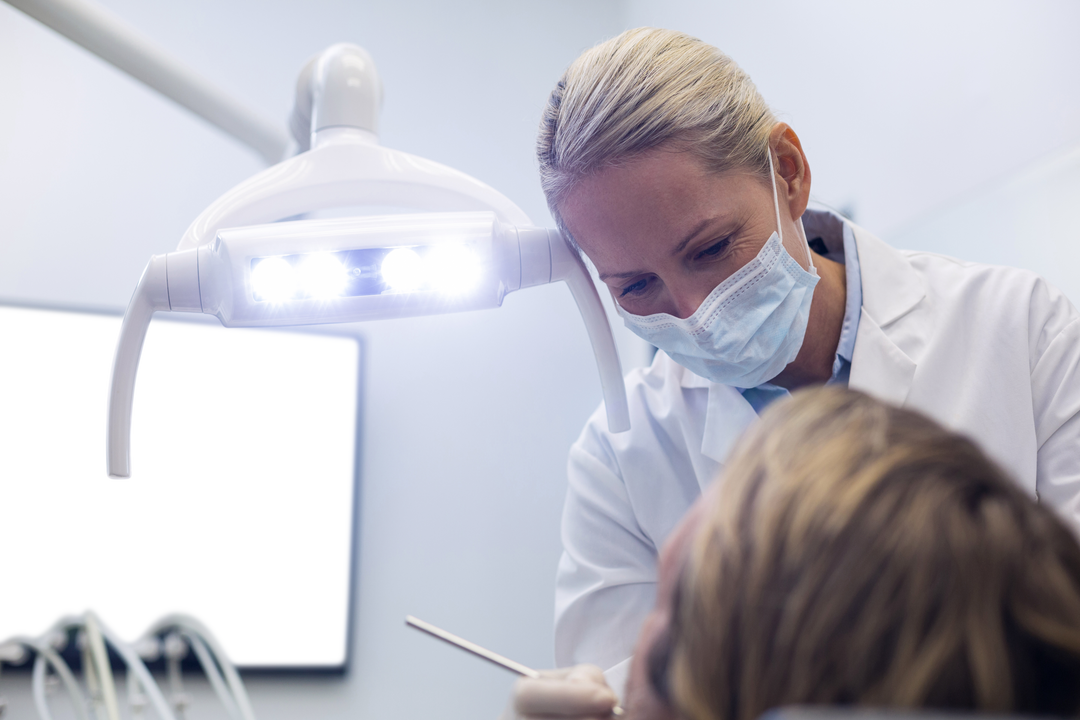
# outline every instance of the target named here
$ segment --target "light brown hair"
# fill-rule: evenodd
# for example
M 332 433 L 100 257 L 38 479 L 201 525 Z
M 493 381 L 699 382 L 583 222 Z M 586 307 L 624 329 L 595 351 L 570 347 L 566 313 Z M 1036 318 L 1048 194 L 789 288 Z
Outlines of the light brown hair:
M 986 712 L 1073 715 L 1080 711 L 1080 545 L 1054 513 L 1026 496 L 974 443 L 919 414 L 893 407 L 851 390 L 826 388 L 800 392 L 764 412 L 760 422 L 740 443 L 722 478 L 717 503 L 708 509 L 683 572 L 671 630 L 669 682 L 678 713 L 690 720 L 752 720 L 771 707 L 793 704 L 832 704 L 969 709 Z
M 649 150 L 668 145 L 694 153 L 711 171 L 722 172 L 739 167 L 768 179 L 768 138 L 776 119 L 747 74 L 734 61 L 713 46 L 678 31 L 638 27 L 585 51 L 566 71 L 551 94 L 541 120 L 537 147 L 541 184 L 554 218 L 565 232 L 558 208 L 578 181 L 593 172 L 633 158 Z

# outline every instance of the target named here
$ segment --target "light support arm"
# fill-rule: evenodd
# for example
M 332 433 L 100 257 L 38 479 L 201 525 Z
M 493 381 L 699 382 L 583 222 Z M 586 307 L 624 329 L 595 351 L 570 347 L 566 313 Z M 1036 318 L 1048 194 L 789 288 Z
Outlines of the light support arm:
M 86 0 L 5 0 L 6 2 L 210 123 L 256 151 L 270 165 L 283 159 L 288 146 L 288 137 L 275 123 L 268 121 L 167 53 L 139 32 L 108 11 Z
M 108 405 L 107 442 L 107 463 L 110 476 L 127 478 L 130 474 L 130 440 L 133 400 L 137 370 L 144 341 L 153 313 L 159 310 L 170 310 L 166 269 L 166 255 L 153 256 L 144 272 L 130 301 L 123 322 L 113 366 Z
M 609 431 L 614 433 L 627 432 L 630 428 L 629 409 L 621 366 L 614 339 L 606 313 L 597 289 L 584 263 L 577 252 L 557 230 L 550 230 L 557 238 L 552 240 L 552 281 L 561 280 L 565 281 L 573 296 L 584 321 L 596 360 L 602 388 Z

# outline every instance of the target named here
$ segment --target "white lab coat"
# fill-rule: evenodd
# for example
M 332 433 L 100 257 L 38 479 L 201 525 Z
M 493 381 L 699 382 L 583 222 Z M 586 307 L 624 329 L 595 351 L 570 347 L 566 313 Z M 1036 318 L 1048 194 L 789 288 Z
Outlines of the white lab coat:
M 1029 271 L 964 262 L 932 253 L 896 251 L 861 228 L 853 227 L 862 273 L 863 302 L 848 385 L 887 401 L 923 411 L 949 427 L 970 435 L 1033 496 L 1056 507 L 1075 526 L 1080 525 L 1080 314 L 1060 292 Z M 569 485 L 562 526 L 564 552 L 558 570 L 556 605 L 556 662 L 561 666 L 587 661 L 610 669 L 629 657 L 642 622 L 654 602 L 658 549 L 704 487 L 720 474 L 732 444 L 757 415 L 737 389 L 712 383 L 679 366 L 661 352 L 650 367 L 630 373 L 627 379 L 632 429 L 624 434 L 609 434 L 602 409 L 593 415 L 569 455 Z M 624 663 L 608 679 L 619 689 Z

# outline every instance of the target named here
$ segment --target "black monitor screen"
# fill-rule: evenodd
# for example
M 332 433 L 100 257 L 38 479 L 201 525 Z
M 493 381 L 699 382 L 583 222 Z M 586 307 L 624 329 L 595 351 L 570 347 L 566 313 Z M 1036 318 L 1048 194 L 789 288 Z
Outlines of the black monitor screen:
M 193 615 L 209 626 L 235 664 L 250 667 L 342 667 L 346 662 L 356 465 L 360 348 L 357 338 L 313 333 L 222 328 L 215 322 L 182 322 L 160 315 L 151 323 L 138 373 L 133 416 L 131 478 L 110 480 L 105 471 L 105 421 L 111 366 L 122 319 L 114 315 L 0 306 L 0 491 L 4 508 L 0 542 L 6 548 L 0 599 L 0 637 L 41 634 L 60 617 L 92 609 L 121 636 L 132 641 L 160 617 L 176 611 Z

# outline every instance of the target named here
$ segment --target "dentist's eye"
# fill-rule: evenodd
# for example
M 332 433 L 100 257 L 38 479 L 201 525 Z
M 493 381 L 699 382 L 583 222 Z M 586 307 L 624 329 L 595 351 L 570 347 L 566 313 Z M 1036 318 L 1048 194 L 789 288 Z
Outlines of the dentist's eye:
M 718 255 L 724 251 L 730 243 L 730 242 L 727 238 L 716 243 L 697 253 L 694 257 L 695 260 Z
M 620 297 L 625 297 L 628 295 L 634 295 L 641 294 L 645 289 L 647 285 L 647 281 L 645 278 L 623 288 L 620 293 Z

